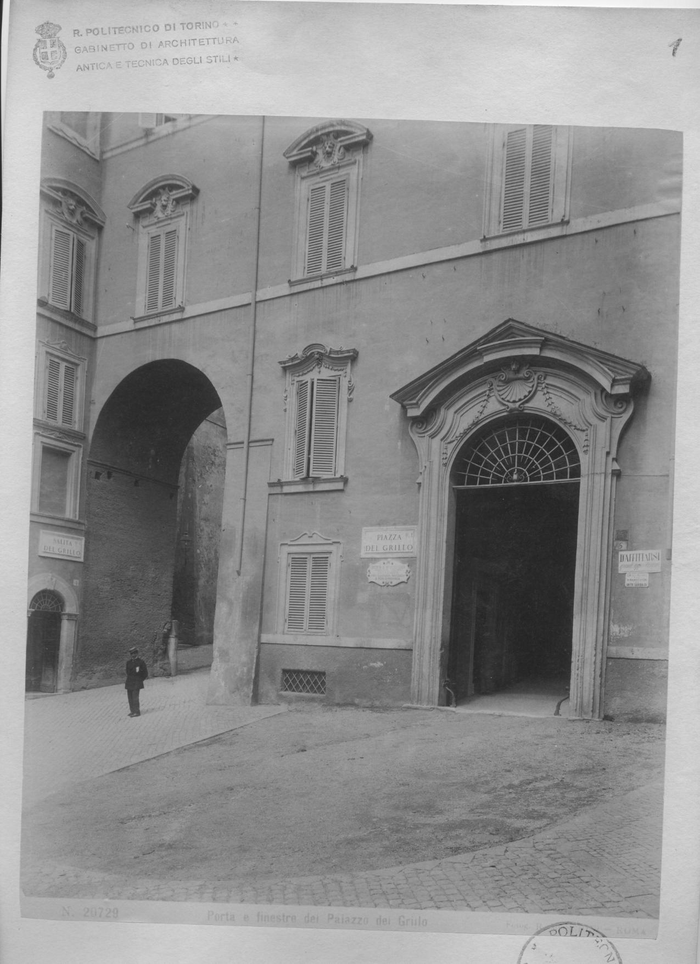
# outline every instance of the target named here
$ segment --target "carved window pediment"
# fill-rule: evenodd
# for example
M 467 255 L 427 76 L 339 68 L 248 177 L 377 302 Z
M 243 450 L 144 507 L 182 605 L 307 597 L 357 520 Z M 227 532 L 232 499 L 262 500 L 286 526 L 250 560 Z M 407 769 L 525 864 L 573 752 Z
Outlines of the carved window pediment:
M 158 220 L 175 215 L 182 204 L 195 198 L 199 193 L 199 188 L 186 177 L 179 175 L 163 175 L 146 184 L 132 199 L 128 206 L 133 213 L 143 218 L 151 217 Z
M 315 343 L 307 346 L 302 352 L 290 356 L 279 363 L 286 373 L 285 407 L 287 411 L 287 446 L 284 471 L 285 480 L 340 479 L 344 474 L 344 455 L 348 404 L 353 395 L 354 385 L 351 375 L 351 365 L 358 353 L 355 349 L 334 349 Z
M 339 163 L 347 158 L 353 150 L 360 149 L 371 141 L 373 136 L 369 129 L 359 123 L 351 121 L 340 120 L 323 123 L 307 131 L 293 142 L 284 152 L 285 157 L 291 164 L 309 163 L 320 169 Z

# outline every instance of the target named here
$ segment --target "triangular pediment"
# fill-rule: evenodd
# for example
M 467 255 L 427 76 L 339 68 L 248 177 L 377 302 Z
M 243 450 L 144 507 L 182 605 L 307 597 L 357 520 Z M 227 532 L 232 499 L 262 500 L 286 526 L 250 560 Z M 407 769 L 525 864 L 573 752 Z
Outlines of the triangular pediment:
M 612 396 L 632 395 L 650 379 L 649 372 L 641 365 L 593 347 L 513 319 L 507 319 L 461 350 L 414 379 L 392 394 L 391 398 L 400 403 L 411 417 L 421 416 L 470 382 L 514 359 L 541 367 L 574 369 L 584 374 Z

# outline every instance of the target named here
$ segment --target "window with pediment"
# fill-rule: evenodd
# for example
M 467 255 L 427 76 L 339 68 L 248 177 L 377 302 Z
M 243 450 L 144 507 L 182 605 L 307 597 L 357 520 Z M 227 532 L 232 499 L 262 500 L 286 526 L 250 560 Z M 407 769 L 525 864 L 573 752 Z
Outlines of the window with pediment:
M 68 313 L 76 320 L 92 322 L 94 314 L 94 297 L 98 239 L 100 231 L 105 222 L 105 216 L 95 201 L 77 185 L 63 179 L 53 179 L 42 182 L 42 240 L 40 252 L 39 301 Z
M 296 169 L 296 220 L 292 275 L 293 282 L 351 271 L 357 263 L 358 221 L 363 152 L 373 137 L 367 128 L 354 122 L 338 121 L 318 125 L 300 137 L 283 154 Z
M 498 125 L 493 129 L 489 162 L 484 232 L 486 236 L 533 229 L 561 222 L 568 219 L 571 151 L 571 132 L 569 128 L 546 125 Z
M 286 373 L 287 442 L 286 446 L 284 478 L 298 486 L 319 487 L 317 483 L 338 483 L 336 487 L 342 487 L 345 480 L 345 442 L 348 404 L 352 397 L 354 389 L 351 373 L 351 366 L 358 353 L 355 349 L 332 349 L 320 344 L 311 344 L 300 353 L 280 362 Z
M 135 314 L 137 318 L 169 313 L 183 308 L 185 301 L 185 270 L 190 204 L 199 192 L 192 182 L 181 176 L 167 175 L 150 182 L 137 194 L 129 205 L 139 224 L 138 242 L 139 246 L 136 307 Z
M 328 539 L 316 532 L 310 533 L 306 532 L 295 539 L 280 545 L 280 574 L 278 622 L 280 632 L 285 635 L 331 636 L 335 633 L 335 629 L 341 546 L 340 541 Z

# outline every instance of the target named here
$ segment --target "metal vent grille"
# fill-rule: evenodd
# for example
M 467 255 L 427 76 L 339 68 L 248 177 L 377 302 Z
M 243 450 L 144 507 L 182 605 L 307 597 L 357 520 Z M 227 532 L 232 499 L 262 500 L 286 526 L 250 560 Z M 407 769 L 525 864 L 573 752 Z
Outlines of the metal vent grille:
M 326 695 L 326 671 L 315 671 L 295 669 L 282 669 L 281 691 L 291 693 Z
M 492 429 L 469 445 L 464 456 L 456 465 L 455 484 L 459 486 L 553 482 L 576 480 L 580 478 L 580 464 L 576 447 L 566 431 L 544 419 L 532 417 L 508 423 Z

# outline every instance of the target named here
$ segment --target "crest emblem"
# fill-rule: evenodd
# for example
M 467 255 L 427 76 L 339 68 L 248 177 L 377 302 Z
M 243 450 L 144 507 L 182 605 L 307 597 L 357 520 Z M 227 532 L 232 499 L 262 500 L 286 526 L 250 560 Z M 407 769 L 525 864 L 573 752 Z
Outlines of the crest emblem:
M 37 27 L 35 32 L 40 36 L 33 49 L 33 58 L 38 67 L 48 72 L 46 76 L 50 79 L 55 76 L 54 71 L 62 66 L 67 56 L 67 51 L 65 45 L 57 36 L 61 29 L 60 25 L 47 21 Z

